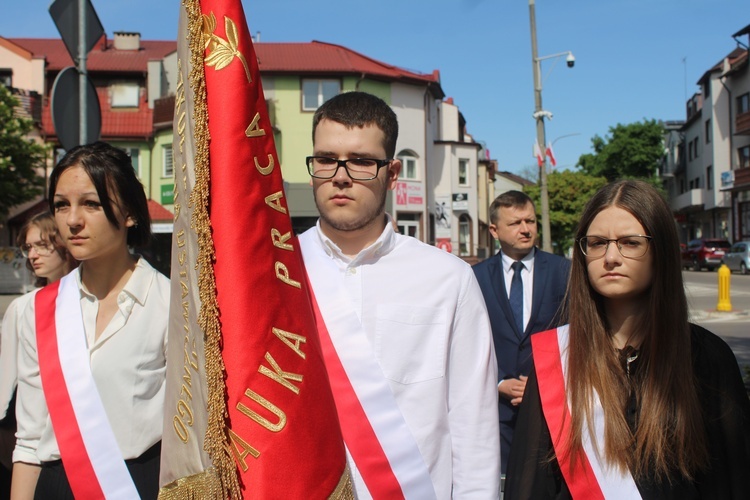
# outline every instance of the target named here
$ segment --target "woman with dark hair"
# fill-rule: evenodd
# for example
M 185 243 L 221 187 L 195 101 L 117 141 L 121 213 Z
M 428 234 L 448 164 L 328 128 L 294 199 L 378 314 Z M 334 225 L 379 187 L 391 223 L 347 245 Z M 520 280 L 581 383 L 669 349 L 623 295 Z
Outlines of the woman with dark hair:
M 0 497 L 5 498 L 9 493 L 10 481 L 11 457 L 15 441 L 15 394 L 17 383 L 17 351 L 20 317 L 27 304 L 33 300 L 37 289 L 14 300 L 8 305 L 2 320 L 2 335 L 0 339 L 0 436 L 0 463 L 7 472 L 8 481 L 2 481 Z M 26 259 L 26 266 L 36 277 L 35 286 L 40 287 L 56 281 L 73 269 L 77 264 L 61 241 L 54 219 L 50 213 L 45 212 L 33 216 L 23 225 L 17 237 L 17 244 Z
M 146 196 L 125 152 L 101 142 L 71 149 L 54 168 L 50 177 L 50 204 L 60 233 L 71 255 L 82 263 L 77 270 L 39 291 L 23 315 L 17 407 L 18 431 L 14 459 L 12 493 L 14 498 L 156 498 L 158 491 L 159 458 L 162 429 L 169 289 L 169 280 L 151 267 L 144 259 L 130 253 L 128 246 L 146 246 L 151 236 Z
M 750 403 L 733 353 L 721 339 L 699 326 L 690 324 L 680 265 L 679 242 L 673 217 L 667 204 L 654 188 L 643 181 L 619 181 L 603 187 L 586 205 L 578 227 L 567 296 L 569 325 L 532 336 L 534 369 L 528 381 L 509 460 L 505 499 L 584 498 L 699 498 L 750 499 Z

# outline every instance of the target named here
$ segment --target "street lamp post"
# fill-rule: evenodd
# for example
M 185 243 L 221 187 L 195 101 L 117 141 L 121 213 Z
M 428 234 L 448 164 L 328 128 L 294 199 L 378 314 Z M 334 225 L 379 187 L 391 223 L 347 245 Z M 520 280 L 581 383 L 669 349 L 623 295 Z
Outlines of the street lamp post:
M 529 0 L 532 55 L 534 84 L 535 110 L 532 116 L 536 119 L 537 141 L 543 152 L 546 147 L 544 117 L 551 118 L 552 114 L 542 108 L 542 91 L 541 64 L 542 60 L 567 56 L 567 63 L 569 67 L 573 67 L 575 60 L 571 52 L 564 52 L 538 58 L 535 11 L 535 0 Z M 547 182 L 547 156 L 545 152 L 539 171 L 539 180 L 540 188 L 543 246 L 543 251 L 552 252 L 552 248 L 549 209 L 549 198 Z

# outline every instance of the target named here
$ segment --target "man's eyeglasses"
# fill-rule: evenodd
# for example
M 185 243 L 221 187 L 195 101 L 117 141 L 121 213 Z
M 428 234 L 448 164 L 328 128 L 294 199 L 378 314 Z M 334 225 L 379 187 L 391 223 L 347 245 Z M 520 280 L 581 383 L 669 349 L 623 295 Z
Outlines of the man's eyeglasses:
M 588 236 L 580 238 L 578 241 L 579 246 L 584 255 L 591 258 L 598 258 L 603 257 L 606 253 L 610 243 L 615 242 L 621 255 L 626 258 L 639 258 L 646 254 L 649 247 L 649 242 L 653 239 L 651 236 L 639 235 L 622 236 L 616 239 L 608 239 L 596 236 Z
M 47 256 L 51 255 L 54 250 L 54 246 L 50 243 L 45 241 L 41 241 L 30 244 L 26 243 L 21 245 L 20 248 L 21 252 L 25 258 L 28 258 L 31 250 L 33 248 L 39 256 Z
M 307 156 L 306 161 L 309 174 L 314 178 L 325 179 L 330 179 L 334 177 L 340 167 L 343 167 L 352 180 L 371 180 L 377 177 L 379 169 L 390 164 L 394 159 L 384 159 L 358 158 L 343 160 L 320 156 Z

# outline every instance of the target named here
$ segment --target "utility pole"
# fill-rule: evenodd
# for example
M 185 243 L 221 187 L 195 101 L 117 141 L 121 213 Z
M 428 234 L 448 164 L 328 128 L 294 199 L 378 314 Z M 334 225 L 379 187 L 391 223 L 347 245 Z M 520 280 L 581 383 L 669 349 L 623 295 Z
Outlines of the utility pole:
M 535 111 L 533 115 L 536 121 L 537 141 L 539 147 L 543 153 L 543 161 L 539 168 L 539 176 L 541 207 L 542 229 L 542 249 L 547 252 L 552 252 L 551 233 L 549 210 L 549 199 L 546 168 L 547 164 L 544 116 L 542 105 L 541 62 L 538 56 L 535 11 L 535 0 L 529 0 L 529 7 L 532 51 L 532 61 L 534 85 Z

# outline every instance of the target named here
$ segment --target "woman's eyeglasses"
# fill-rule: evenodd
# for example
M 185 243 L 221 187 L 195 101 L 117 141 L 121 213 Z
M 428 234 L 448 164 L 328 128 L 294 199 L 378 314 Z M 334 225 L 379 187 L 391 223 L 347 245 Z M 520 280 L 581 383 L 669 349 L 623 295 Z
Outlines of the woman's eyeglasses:
M 646 254 L 649 247 L 649 242 L 653 239 L 651 236 L 639 235 L 631 235 L 613 239 L 608 239 L 597 236 L 589 236 L 583 237 L 578 240 L 579 247 L 584 255 L 591 258 L 598 258 L 602 257 L 606 254 L 609 244 L 614 242 L 622 256 L 626 258 L 639 258 Z
M 39 256 L 47 256 L 51 255 L 54 250 L 54 246 L 50 243 L 45 241 L 41 241 L 30 244 L 26 243 L 20 246 L 20 250 L 25 258 L 28 258 L 32 247 Z

